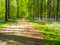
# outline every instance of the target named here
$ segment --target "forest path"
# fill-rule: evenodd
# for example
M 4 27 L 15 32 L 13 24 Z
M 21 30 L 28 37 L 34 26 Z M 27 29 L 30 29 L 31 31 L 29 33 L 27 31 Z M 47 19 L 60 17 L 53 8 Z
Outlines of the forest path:
M 40 45 L 44 45 L 44 42 L 42 34 L 39 33 L 33 26 L 34 25 L 32 25 L 27 21 L 23 19 L 21 20 L 20 20 L 16 22 L 15 23 L 10 25 L 3 28 L 4 29 L 0 31 L 0 45 Z M 8 43 L 9 41 L 9 44 Z M 16 43 L 15 44 L 15 42 L 16 42 Z

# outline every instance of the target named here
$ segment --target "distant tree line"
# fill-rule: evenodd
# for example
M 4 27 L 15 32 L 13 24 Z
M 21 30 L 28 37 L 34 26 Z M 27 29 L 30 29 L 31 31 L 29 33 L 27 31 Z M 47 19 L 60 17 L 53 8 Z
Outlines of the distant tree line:
M 39 18 L 42 22 L 43 18 L 47 18 L 47 19 L 49 22 L 52 17 L 53 19 L 54 17 L 55 21 L 59 21 L 60 17 L 60 0 L 6 0 L 4 1 L 5 3 L 5 21 L 7 21 L 12 18 L 14 17 L 17 18 L 27 18 L 31 19 L 30 18 L 32 19 Z M 0 11 L 0 13 L 1 13 L 1 12 Z

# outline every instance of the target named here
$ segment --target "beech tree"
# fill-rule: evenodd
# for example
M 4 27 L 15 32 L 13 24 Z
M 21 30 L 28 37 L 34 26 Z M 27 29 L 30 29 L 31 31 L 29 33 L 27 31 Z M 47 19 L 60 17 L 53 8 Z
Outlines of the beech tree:
M 6 8 L 5 17 L 5 21 L 8 21 L 8 0 L 5 0 L 5 8 L 6 6 L 5 10 Z
M 58 21 L 59 17 L 59 13 L 58 15 L 59 9 L 59 0 L 57 0 L 57 10 L 56 21 Z
M 19 9 L 20 11 L 19 6 L 19 0 L 16 0 L 17 8 L 17 18 L 19 18 Z

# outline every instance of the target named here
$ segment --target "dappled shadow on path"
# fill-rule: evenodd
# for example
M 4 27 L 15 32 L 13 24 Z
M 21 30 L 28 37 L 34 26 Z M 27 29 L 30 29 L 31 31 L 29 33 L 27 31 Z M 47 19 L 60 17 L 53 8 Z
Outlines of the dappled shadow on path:
M 5 35 L 0 33 L 0 43 L 5 42 L 6 44 L 7 45 L 44 45 L 44 40 L 40 39 L 32 38 L 23 36 L 11 35 Z

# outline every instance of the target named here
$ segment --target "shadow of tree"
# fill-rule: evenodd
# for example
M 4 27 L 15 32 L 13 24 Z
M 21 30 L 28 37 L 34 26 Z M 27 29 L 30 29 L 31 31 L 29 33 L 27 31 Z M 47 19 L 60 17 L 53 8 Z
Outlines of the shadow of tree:
M 23 36 L 11 35 L 5 35 L 0 33 L 0 41 L 5 42 L 7 42 L 7 45 L 44 45 L 44 40 L 40 39 L 32 38 Z
M 56 40 L 44 39 L 38 39 L 29 37 L 23 36 L 11 35 L 7 35 L 4 33 L 0 33 L 0 41 L 3 42 L 7 42 L 7 45 L 60 45 L 60 41 Z M 55 36 L 51 34 L 49 34 L 52 36 Z M 46 35 L 46 34 L 45 33 L 45 35 Z M 46 38 L 47 38 L 47 37 L 46 36 Z

